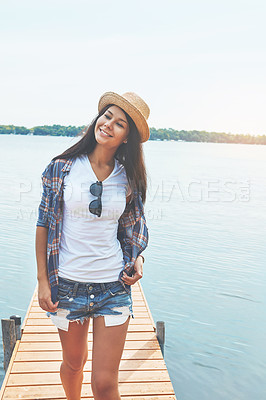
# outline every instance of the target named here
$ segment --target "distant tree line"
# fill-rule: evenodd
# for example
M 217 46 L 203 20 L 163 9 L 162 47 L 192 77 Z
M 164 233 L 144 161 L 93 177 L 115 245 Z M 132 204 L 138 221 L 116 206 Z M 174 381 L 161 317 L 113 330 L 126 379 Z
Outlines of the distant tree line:
M 76 126 L 71 126 L 51 125 L 53 126 L 46 125 L 42 126 L 38 126 L 31 128 L 27 128 L 18 126 L 10 125 L 0 125 L 0 134 L 11 134 L 28 135 L 51 136 L 75 136 L 85 128 L 85 126 L 75 127 Z
M 256 144 L 266 144 L 266 135 L 253 136 L 249 134 L 238 134 L 210 132 L 193 130 L 194 131 L 188 131 L 184 130 L 178 131 L 171 128 L 165 129 L 156 129 L 152 127 L 150 129 L 150 136 L 149 140 L 171 140 L 176 141 L 199 142 L 231 143 Z M 36 135 L 43 136 L 69 136 L 73 137 L 82 132 L 86 126 L 85 125 L 77 127 L 75 126 L 68 126 L 54 125 L 50 126 L 46 125 L 29 128 L 11 125 L 0 125 L 0 134 Z
M 255 144 L 266 144 L 266 135 L 254 136 L 247 134 L 238 134 L 210 132 L 193 130 L 194 131 L 188 131 L 184 130 L 178 131 L 171 128 L 165 129 L 160 129 L 150 128 L 150 140 L 167 140 L 195 142 L 204 142 L 227 143 L 232 143 Z

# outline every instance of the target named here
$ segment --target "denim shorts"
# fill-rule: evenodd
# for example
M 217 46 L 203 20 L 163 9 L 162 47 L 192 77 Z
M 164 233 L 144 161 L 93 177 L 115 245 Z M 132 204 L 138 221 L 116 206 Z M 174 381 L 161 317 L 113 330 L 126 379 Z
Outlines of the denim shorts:
M 134 317 L 132 306 L 131 285 L 128 293 L 119 281 L 107 282 L 108 283 L 79 282 L 63 278 L 59 276 L 59 281 L 57 301 L 59 301 L 57 312 L 47 312 L 46 314 L 52 321 L 57 328 L 68 331 L 69 322 L 76 321 L 83 324 L 84 320 L 91 317 L 95 318 L 99 316 L 104 316 L 105 326 L 110 326 L 119 325 L 125 322 L 129 316 Z

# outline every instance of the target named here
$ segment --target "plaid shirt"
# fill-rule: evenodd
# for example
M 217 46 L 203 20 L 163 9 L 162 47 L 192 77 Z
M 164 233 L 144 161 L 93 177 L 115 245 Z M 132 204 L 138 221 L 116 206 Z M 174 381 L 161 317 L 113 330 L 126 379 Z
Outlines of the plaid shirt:
M 73 159 L 66 160 L 62 159 L 52 160 L 47 166 L 41 176 L 42 180 L 43 190 L 41 201 L 38 210 L 38 219 L 36 225 L 48 228 L 47 257 L 47 262 L 48 274 L 51 290 L 51 297 L 54 304 L 57 300 L 58 283 L 59 247 L 62 228 L 63 214 L 62 210 L 63 204 L 63 188 L 64 178 L 70 171 Z M 131 202 L 127 204 L 125 209 L 118 222 L 118 226 L 117 237 L 120 243 L 125 263 L 123 270 L 120 273 L 118 279 L 129 294 L 130 290 L 130 285 L 125 284 L 121 278 L 124 271 L 130 276 L 133 276 L 135 260 L 147 246 L 148 242 L 148 230 L 144 214 L 144 209 L 141 197 L 141 193 L 135 190 L 133 198 Z

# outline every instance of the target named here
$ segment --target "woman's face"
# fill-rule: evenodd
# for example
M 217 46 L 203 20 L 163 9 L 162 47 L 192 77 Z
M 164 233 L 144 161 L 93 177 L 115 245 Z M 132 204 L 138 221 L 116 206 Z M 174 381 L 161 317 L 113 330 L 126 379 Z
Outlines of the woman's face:
M 129 132 L 129 125 L 127 121 L 126 116 L 122 109 L 117 106 L 113 105 L 106 110 L 103 115 L 99 117 L 96 123 L 95 128 L 95 138 L 97 142 L 111 148 L 116 148 L 120 146 L 124 142 L 126 142 Z

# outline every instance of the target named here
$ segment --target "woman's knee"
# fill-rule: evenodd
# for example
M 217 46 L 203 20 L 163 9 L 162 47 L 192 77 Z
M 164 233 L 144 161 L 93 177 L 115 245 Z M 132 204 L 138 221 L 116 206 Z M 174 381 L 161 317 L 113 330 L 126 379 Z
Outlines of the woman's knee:
M 86 356 L 83 355 L 85 354 L 78 354 L 80 355 L 74 354 L 76 355 L 70 354 L 69 355 L 63 354 L 63 362 L 67 368 L 73 371 L 74 372 L 78 372 L 83 370 L 88 356 L 88 352 L 86 352 Z
M 93 375 L 92 373 L 91 380 L 91 385 L 93 393 L 99 398 L 108 398 L 108 394 L 113 393 L 113 392 L 118 390 L 118 378 L 117 374 L 113 374 L 101 373 L 102 374 Z

